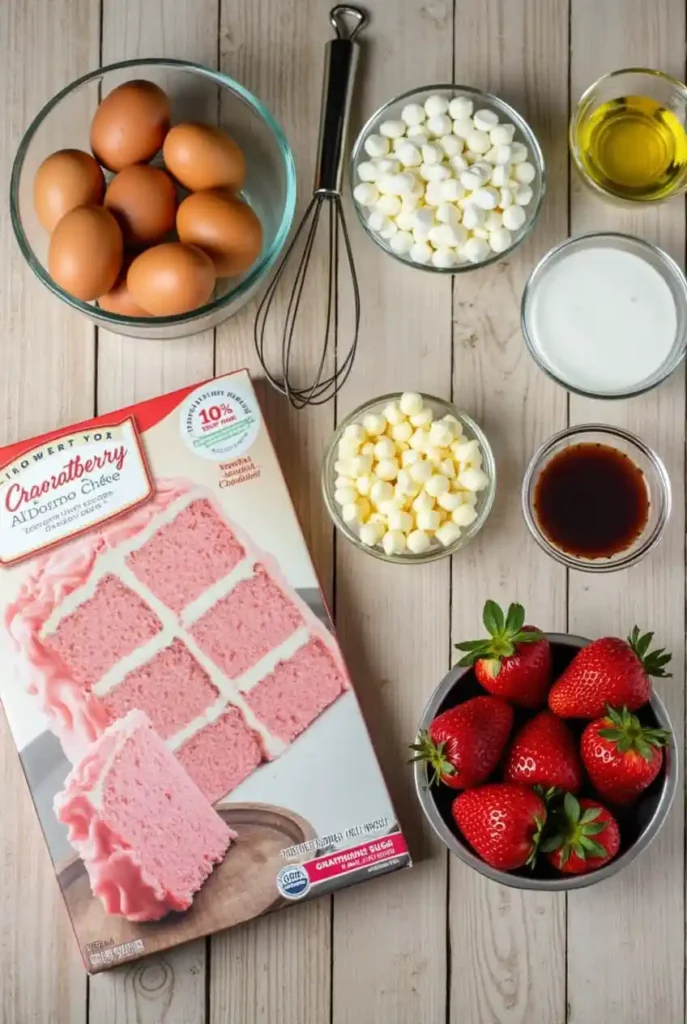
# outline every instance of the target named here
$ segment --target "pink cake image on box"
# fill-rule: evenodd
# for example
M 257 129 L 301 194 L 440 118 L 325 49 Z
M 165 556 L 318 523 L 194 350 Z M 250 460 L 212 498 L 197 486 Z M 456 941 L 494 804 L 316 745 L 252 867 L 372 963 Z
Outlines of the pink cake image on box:
M 172 911 L 185 911 L 216 865 L 222 861 L 235 833 L 226 825 L 155 731 L 144 712 L 134 710 L 108 727 L 67 777 L 64 790 L 55 797 L 55 811 L 59 820 L 67 826 L 69 839 L 86 866 L 94 895 L 101 900 L 107 912 L 137 922 L 158 920 Z
M 281 573 L 277 561 L 258 550 L 242 530 L 228 521 L 209 492 L 181 480 L 162 480 L 152 501 L 38 559 L 16 600 L 7 608 L 6 625 L 16 645 L 29 691 L 35 695 L 68 756 L 74 764 L 109 725 L 136 709 L 146 713 L 154 728 L 212 804 L 228 794 L 264 761 L 279 756 L 350 685 L 338 649 L 330 634 Z

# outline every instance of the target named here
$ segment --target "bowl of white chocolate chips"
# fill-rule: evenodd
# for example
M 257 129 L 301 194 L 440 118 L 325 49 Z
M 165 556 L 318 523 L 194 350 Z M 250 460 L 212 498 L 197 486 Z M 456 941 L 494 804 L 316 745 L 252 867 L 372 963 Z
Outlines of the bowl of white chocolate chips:
M 356 408 L 337 428 L 324 458 L 322 480 L 324 499 L 335 526 L 356 546 L 384 560 L 402 564 L 431 561 L 454 553 L 476 535 L 486 521 L 495 497 L 496 473 L 492 450 L 482 430 L 470 417 L 442 399 L 414 392 L 387 394 Z
M 544 160 L 537 138 L 522 117 L 500 98 L 463 86 L 439 85 L 410 91 L 386 103 L 366 122 L 354 146 L 351 171 L 354 204 L 365 230 L 384 251 L 409 265 L 432 271 L 456 273 L 488 265 L 506 256 L 528 236 L 538 216 L 545 190 Z

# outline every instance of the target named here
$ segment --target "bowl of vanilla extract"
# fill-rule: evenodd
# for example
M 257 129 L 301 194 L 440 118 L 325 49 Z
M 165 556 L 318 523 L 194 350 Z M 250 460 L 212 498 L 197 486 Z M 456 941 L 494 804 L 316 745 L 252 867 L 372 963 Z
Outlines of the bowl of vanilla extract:
M 671 512 L 671 488 L 668 473 L 660 457 L 638 437 L 622 429 L 600 424 L 589 424 L 566 428 L 541 445 L 530 461 L 522 484 L 522 508 L 529 529 L 542 550 L 567 567 L 590 572 L 607 572 L 627 568 L 640 560 L 658 543 Z

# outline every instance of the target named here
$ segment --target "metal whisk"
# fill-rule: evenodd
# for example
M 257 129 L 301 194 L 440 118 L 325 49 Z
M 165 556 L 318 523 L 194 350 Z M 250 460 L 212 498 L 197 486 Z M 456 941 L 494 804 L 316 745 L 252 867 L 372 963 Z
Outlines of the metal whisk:
M 290 400 L 295 408 L 324 404 L 336 394 L 349 376 L 357 349 L 360 315 L 359 287 L 341 199 L 346 137 L 359 50 L 356 38 L 368 20 L 365 12 L 349 5 L 337 5 L 330 11 L 330 20 L 337 36 L 326 45 L 322 105 L 320 121 L 317 166 L 313 195 L 302 220 L 258 308 L 254 331 L 254 339 L 259 360 L 270 383 Z M 310 260 L 321 219 L 326 221 L 328 230 L 328 285 L 324 342 L 314 376 L 308 386 L 295 386 L 292 382 L 292 358 L 296 339 L 296 325 Z M 268 367 L 265 356 L 266 326 L 274 298 L 285 270 L 291 259 L 295 260 L 299 246 L 302 248 L 286 313 L 281 344 L 281 377 L 275 376 Z M 340 305 L 339 272 L 341 235 L 352 287 L 354 319 L 351 344 L 343 358 L 339 350 Z M 328 373 L 328 360 L 333 360 L 334 370 Z

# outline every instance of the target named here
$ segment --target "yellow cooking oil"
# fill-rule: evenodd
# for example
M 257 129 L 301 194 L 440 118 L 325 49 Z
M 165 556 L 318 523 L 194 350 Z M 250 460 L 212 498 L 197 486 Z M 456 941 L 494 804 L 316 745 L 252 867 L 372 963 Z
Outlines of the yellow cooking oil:
M 653 99 L 641 96 L 623 96 L 600 105 L 578 128 L 577 144 L 581 163 L 586 172 L 596 184 L 620 199 L 639 201 L 650 201 L 665 198 L 682 186 L 687 176 L 687 135 L 682 123 L 674 113 Z

